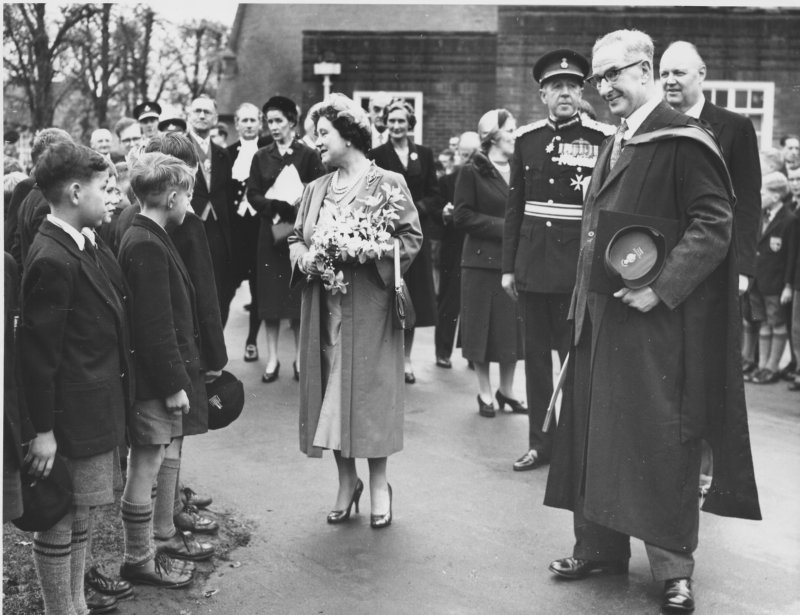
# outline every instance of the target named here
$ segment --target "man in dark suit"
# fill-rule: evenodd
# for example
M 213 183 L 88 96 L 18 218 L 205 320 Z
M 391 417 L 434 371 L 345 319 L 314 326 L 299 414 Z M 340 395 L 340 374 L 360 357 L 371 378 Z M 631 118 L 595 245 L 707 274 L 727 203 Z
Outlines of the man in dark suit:
M 551 562 L 550 570 L 565 579 L 582 579 L 594 572 L 627 573 L 631 535 L 644 541 L 654 579 L 664 583 L 662 606 L 665 610 L 689 612 L 695 608 L 691 585 L 699 521 L 697 490 L 702 438 L 711 441 L 715 460 L 715 476 L 703 509 L 731 517 L 761 519 L 750 448 L 739 350 L 740 332 L 735 257 L 731 245 L 733 233 L 732 193 L 721 153 L 712 135 L 695 121 L 661 101 L 654 80 L 652 38 L 637 30 L 620 30 L 599 38 L 593 49 L 591 82 L 621 122 L 616 134 L 603 143 L 587 192 L 579 240 L 581 248 L 569 317 L 573 320 L 574 334 L 544 504 L 572 510 L 576 541 L 572 556 Z M 605 255 L 611 233 L 643 219 L 675 240 L 663 250 L 663 267 L 653 270 L 649 284 L 633 289 L 606 274 Z
M 232 281 L 235 290 L 243 280 L 248 280 L 251 294 L 249 328 L 245 347 L 244 360 L 250 362 L 258 360 L 257 336 L 261 320 L 258 316 L 256 284 L 257 276 L 257 250 L 260 219 L 256 211 L 246 199 L 247 182 L 253 158 L 257 150 L 274 142 L 270 136 L 259 136 L 262 125 L 262 111 L 253 103 L 243 103 L 235 112 L 235 127 L 240 139 L 228 147 L 227 151 L 232 162 L 232 185 L 233 199 L 231 211 L 232 260 L 233 264 Z
M 217 124 L 217 109 L 215 100 L 205 96 L 201 96 L 192 101 L 188 114 L 189 131 L 199 159 L 199 167 L 196 178 L 196 182 L 191 204 L 194 211 L 203 221 L 206 232 L 213 263 L 223 325 L 227 320 L 229 305 L 235 291 L 231 268 L 231 231 L 230 227 L 232 194 L 231 175 L 232 165 L 227 152 L 212 142 L 210 138 L 211 128 Z
M 759 234 L 761 203 L 760 193 L 762 173 L 760 165 L 758 141 L 752 122 L 747 118 L 717 106 L 705 100 L 702 88 L 706 73 L 706 67 L 694 44 L 678 41 L 671 44 L 661 57 L 659 71 L 666 102 L 679 111 L 704 122 L 711 128 L 717 138 L 732 180 L 736 198 L 734 213 L 734 232 L 738 280 L 738 291 L 741 296 L 751 287 L 756 271 L 756 246 Z M 700 488 L 701 493 L 706 493 L 713 473 L 713 464 L 708 447 L 704 446 Z
M 442 176 L 438 180 L 441 199 L 431 206 L 431 216 L 434 222 L 441 227 L 440 278 L 437 299 L 437 322 L 435 332 L 435 345 L 436 365 L 443 368 L 451 368 L 452 364 L 450 359 L 455 341 L 460 311 L 461 276 L 461 258 L 465 232 L 455 227 L 454 220 L 454 204 L 455 184 L 461 166 L 468 163 L 480 146 L 480 140 L 477 132 L 469 131 L 462 134 L 459 140 L 458 151 L 460 164 L 453 166 L 452 171 Z
M 736 198 L 734 223 L 737 269 L 739 276 L 739 294 L 745 293 L 755 275 L 756 257 L 756 243 L 758 239 L 761 204 L 760 194 L 761 184 L 761 173 L 758 141 L 752 122 L 747 118 L 705 100 L 702 88 L 706 73 L 706 67 L 694 44 L 678 41 L 671 44 L 661 57 L 659 68 L 661 81 L 667 103 L 680 112 L 705 122 L 712 130 L 717 138 L 732 180 Z
M 519 128 L 512 165 L 503 241 L 502 286 L 512 298 L 521 302 L 525 323 L 525 365 L 529 423 L 527 451 L 512 464 L 515 471 L 527 471 L 548 463 L 552 438 L 541 430 L 553 388 L 552 350 L 557 350 L 563 363 L 569 347 L 568 305 L 574 284 L 584 192 L 596 160 L 600 142 L 614 130 L 579 113 L 584 78 L 589 69 L 588 60 L 573 50 L 562 49 L 547 53 L 538 60 L 533 69 L 533 77 L 539 83 L 541 101 L 547 105 L 550 117 Z

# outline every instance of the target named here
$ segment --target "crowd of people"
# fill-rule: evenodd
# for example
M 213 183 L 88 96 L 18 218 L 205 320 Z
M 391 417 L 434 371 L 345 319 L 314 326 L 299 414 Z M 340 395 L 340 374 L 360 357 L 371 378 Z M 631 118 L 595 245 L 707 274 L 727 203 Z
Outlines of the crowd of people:
M 787 380 L 792 391 L 800 390 L 800 138 L 786 134 L 779 149 L 760 150 L 752 122 L 703 99 L 706 66 L 694 44 L 674 42 L 655 65 L 653 41 L 643 32 L 625 29 L 599 38 L 589 59 L 567 48 L 543 54 L 531 71 L 549 115 L 522 127 L 507 109 L 495 108 L 437 152 L 414 141 L 415 109 L 406 101 L 376 94 L 365 108 L 335 93 L 303 113 L 291 99 L 274 95 L 260 107 L 243 101 L 233 118 L 238 139 L 230 146 L 214 100 L 203 95 L 190 103 L 186 118 L 162 117 L 159 102 L 146 101 L 112 127 L 94 130 L 88 148 L 55 126 L 38 131 L 31 147 L 32 169 L 23 169 L 8 155 L 15 135 L 6 133 L 5 194 L 6 363 L 4 470 L 4 522 L 23 515 L 19 473 L 44 479 L 60 463 L 68 466 L 74 493 L 69 512 L 34 534 L 34 559 L 47 615 L 107 613 L 139 583 L 174 588 L 191 583 L 195 562 L 213 557 L 214 545 L 196 536 L 215 532 L 218 524 L 202 511 L 212 500 L 180 482 L 183 438 L 208 431 L 207 387 L 229 362 L 223 333 L 233 296 L 246 280 L 251 295 L 244 361 L 264 361 L 263 384 L 280 379 L 279 324 L 288 319 L 294 336 L 293 377 L 299 382 L 301 451 L 314 458 L 333 450 L 340 485 L 327 523 L 346 523 L 365 490 L 354 460 L 368 458 L 372 528 L 386 528 L 392 523 L 392 490 L 387 477 L 387 458 L 402 448 L 405 387 L 417 381 L 411 358 L 415 327 L 435 327 L 435 365 L 450 370 L 455 344 L 474 371 L 479 415 L 490 419 L 504 409 L 528 415 L 528 449 L 512 463 L 514 472 L 550 466 L 545 504 L 573 511 L 576 537 L 573 555 L 551 563 L 554 574 L 576 580 L 595 572 L 627 572 L 630 535 L 645 541 L 654 579 L 665 582 L 663 607 L 690 612 L 699 508 L 731 517 L 760 518 L 749 444 L 743 381 L 761 385 Z M 333 262 L 319 247 L 322 236 L 366 207 L 392 210 L 391 240 L 359 258 L 340 250 Z M 125 550 L 119 578 L 89 565 L 92 508 L 113 502 L 113 490 L 124 482 L 121 505 Z M 650 249 L 655 263 L 634 279 L 614 268 L 607 247 L 633 228 L 657 238 L 652 248 L 630 247 L 626 259 Z M 554 350 L 562 367 L 564 400 L 556 430 L 544 428 L 553 393 Z M 415 309 L 415 326 L 398 326 L 393 319 L 396 294 L 404 286 Z M 599 123 L 581 93 L 594 86 L 620 125 Z M 513 397 L 515 366 L 524 359 L 527 403 Z M 499 363 L 499 385 L 491 383 L 490 363 Z M 259 352 L 258 334 L 263 320 L 267 342 Z M 789 343 L 791 362 L 780 366 Z

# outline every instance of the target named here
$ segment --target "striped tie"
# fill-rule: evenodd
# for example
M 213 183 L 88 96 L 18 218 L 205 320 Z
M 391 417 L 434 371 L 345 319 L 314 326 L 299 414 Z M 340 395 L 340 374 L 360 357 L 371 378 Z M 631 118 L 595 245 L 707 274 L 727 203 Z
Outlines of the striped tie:
M 623 146 L 623 136 L 627 129 L 627 125 L 624 119 L 622 120 L 614 136 L 614 142 L 609 161 L 609 169 L 612 169 L 618 160 Z

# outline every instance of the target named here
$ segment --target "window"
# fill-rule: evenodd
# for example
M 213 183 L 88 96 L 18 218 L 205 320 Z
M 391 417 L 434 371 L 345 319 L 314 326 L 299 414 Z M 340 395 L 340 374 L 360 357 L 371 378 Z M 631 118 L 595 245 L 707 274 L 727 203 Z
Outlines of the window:
M 419 91 L 381 91 L 380 93 L 386 94 L 392 99 L 397 98 L 401 98 L 413 107 L 416 118 L 416 124 L 413 130 L 413 138 L 415 143 L 422 144 L 423 110 L 423 93 Z M 369 113 L 368 105 L 370 98 L 374 95 L 379 93 L 378 91 L 355 91 L 353 94 L 353 100 Z
M 705 99 L 710 102 L 745 116 L 752 121 L 759 139 L 760 149 L 772 146 L 774 102 L 774 91 L 775 87 L 773 82 L 707 81 L 703 83 Z

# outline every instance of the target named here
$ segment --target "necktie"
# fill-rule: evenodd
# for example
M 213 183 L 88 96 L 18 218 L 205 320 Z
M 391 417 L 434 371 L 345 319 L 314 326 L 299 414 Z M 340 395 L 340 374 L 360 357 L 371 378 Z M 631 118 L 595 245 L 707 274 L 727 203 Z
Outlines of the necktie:
M 769 225 L 771 218 L 770 213 L 771 213 L 769 209 L 762 209 L 762 229 L 761 234 L 763 235 Z
M 623 144 L 623 136 L 627 129 L 627 125 L 624 119 L 622 120 L 614 136 L 614 141 L 612 150 L 609 161 L 609 169 L 613 169 L 620 155 Z

